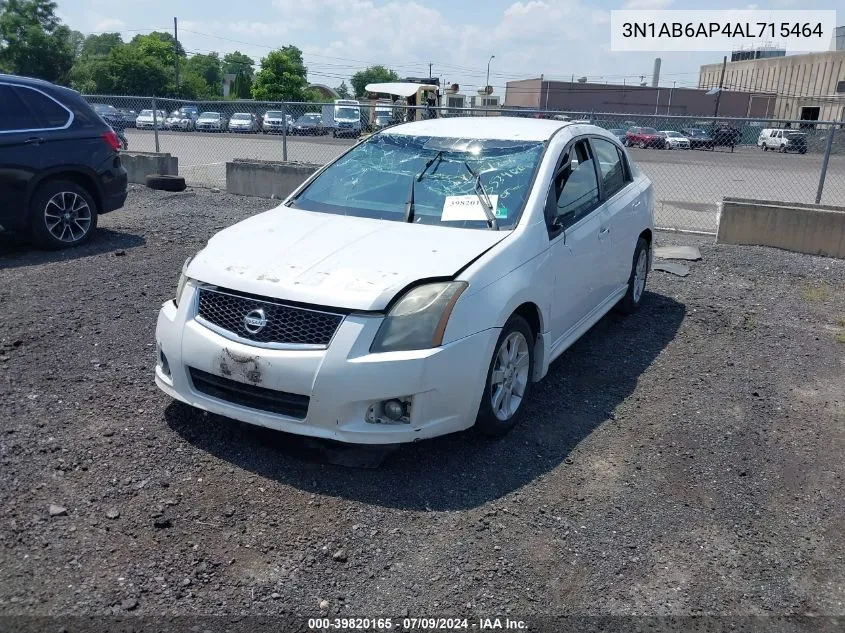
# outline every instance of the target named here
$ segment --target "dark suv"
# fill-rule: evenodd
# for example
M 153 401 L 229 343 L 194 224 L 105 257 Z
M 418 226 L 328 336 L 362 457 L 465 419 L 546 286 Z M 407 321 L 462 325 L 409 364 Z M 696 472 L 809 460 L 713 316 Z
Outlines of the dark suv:
M 75 91 L 40 80 L 0 74 L 0 222 L 0 228 L 11 231 L 28 231 L 35 243 L 44 248 L 55 249 L 78 245 L 88 240 L 96 228 L 98 215 L 121 208 L 127 196 L 127 175 L 119 155 L 120 141 L 116 133 Z

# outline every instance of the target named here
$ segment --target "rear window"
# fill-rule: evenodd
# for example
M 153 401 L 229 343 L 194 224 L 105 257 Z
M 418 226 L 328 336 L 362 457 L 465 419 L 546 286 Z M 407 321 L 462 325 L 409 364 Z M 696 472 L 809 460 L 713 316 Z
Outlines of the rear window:
M 39 127 L 39 123 L 33 112 L 28 108 L 16 93 L 12 87 L 7 85 L 0 85 L 0 111 L 3 115 L 0 119 L 0 131 L 10 131 L 34 129 Z
M 60 128 L 64 126 L 68 123 L 70 116 L 68 110 L 53 99 L 38 91 L 19 85 L 16 89 L 19 95 L 36 116 L 41 124 L 37 127 L 48 128 Z

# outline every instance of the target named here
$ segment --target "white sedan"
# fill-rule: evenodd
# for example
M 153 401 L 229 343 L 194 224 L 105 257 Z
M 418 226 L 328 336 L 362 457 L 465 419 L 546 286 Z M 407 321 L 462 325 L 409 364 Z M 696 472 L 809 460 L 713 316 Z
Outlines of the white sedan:
M 668 130 L 659 132 L 666 138 L 666 149 L 690 149 L 690 139 L 675 131 Z
M 476 427 L 483 434 L 500 435 L 511 429 L 528 407 L 533 383 L 543 379 L 551 363 L 614 306 L 625 312 L 636 310 L 643 298 L 653 239 L 652 184 L 630 159 L 616 137 L 596 126 L 525 118 L 491 117 L 434 119 L 395 126 L 371 136 L 313 175 L 279 206 L 223 230 L 184 265 L 175 299 L 165 302 L 157 319 L 155 383 L 171 397 L 203 410 L 287 432 L 354 443 L 402 443 Z
M 164 129 L 167 118 L 166 112 L 162 110 L 158 110 L 154 113 L 152 109 L 146 109 L 141 111 L 136 119 L 135 124 L 137 129 L 152 128 L 156 127 L 160 129 Z

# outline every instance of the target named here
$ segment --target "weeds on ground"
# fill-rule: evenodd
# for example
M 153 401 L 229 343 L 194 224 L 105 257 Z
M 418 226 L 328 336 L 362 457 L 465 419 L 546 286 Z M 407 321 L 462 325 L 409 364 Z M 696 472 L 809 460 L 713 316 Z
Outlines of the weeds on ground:
M 808 302 L 814 302 L 826 300 L 829 295 L 829 290 L 827 285 L 823 282 L 816 286 L 808 286 L 804 288 L 803 295 L 804 300 Z
M 742 326 L 744 330 L 748 331 L 752 331 L 756 329 L 757 325 L 757 321 L 756 316 L 753 312 L 744 314 Z
M 838 343 L 842 343 L 845 344 L 845 331 L 840 331 L 834 336 L 834 340 Z

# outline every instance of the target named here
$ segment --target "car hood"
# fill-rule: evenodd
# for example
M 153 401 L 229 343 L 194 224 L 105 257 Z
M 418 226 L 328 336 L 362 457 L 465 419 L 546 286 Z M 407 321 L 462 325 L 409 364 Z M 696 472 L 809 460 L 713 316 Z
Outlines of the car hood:
M 306 211 L 281 206 L 243 221 L 216 234 L 190 263 L 187 273 L 190 278 L 238 291 L 285 300 L 356 310 L 382 310 L 400 290 L 421 279 L 453 277 L 461 268 L 508 236 L 510 231 L 476 230 L 368 219 Z

